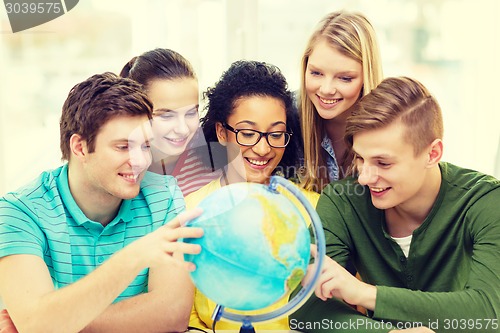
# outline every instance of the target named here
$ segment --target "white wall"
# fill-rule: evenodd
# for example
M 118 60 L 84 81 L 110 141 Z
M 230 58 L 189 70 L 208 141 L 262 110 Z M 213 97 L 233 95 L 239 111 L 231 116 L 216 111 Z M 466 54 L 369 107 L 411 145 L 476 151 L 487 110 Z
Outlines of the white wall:
M 445 121 L 445 160 L 493 174 L 500 136 L 500 108 L 495 98 L 498 87 L 500 48 L 500 4 L 495 0 L 337 0 L 260 0 L 89 0 L 79 2 L 74 9 L 58 19 L 24 32 L 11 34 L 5 10 L 0 9 L 0 128 L 0 195 L 25 183 L 44 169 L 59 166 L 58 120 L 64 99 L 72 86 L 95 73 L 106 71 L 118 72 L 132 56 L 155 47 L 165 47 L 175 49 L 190 59 L 198 73 L 202 89 L 212 85 L 232 61 L 243 58 L 267 61 L 279 66 L 287 77 L 292 88 L 298 88 L 300 58 L 307 38 L 317 21 L 330 10 L 344 9 L 361 11 L 372 21 L 379 36 L 386 75 L 405 75 L 417 78 L 430 88 L 442 105 Z

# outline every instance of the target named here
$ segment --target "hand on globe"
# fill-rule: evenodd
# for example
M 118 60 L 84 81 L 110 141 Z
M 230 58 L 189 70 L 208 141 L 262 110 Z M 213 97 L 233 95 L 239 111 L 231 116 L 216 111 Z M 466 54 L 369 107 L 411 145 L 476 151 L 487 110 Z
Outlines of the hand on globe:
M 370 310 L 374 310 L 375 306 L 376 292 L 376 287 L 359 280 L 353 275 L 331 258 L 325 255 L 324 262 L 320 277 L 317 283 L 315 291 L 316 296 L 324 301 L 330 298 L 335 297 L 342 300 L 351 305 L 359 305 Z M 317 250 L 315 246 L 310 248 L 313 256 L 317 256 Z M 305 280 L 307 283 L 307 274 Z
M 201 209 L 195 209 L 181 213 L 163 226 L 152 232 L 138 239 L 122 250 L 131 252 L 130 255 L 135 257 L 144 268 L 167 264 L 182 265 L 187 269 L 191 271 L 195 269 L 195 265 L 189 262 L 185 262 L 181 259 L 183 254 L 198 254 L 200 251 L 200 246 L 195 244 L 187 244 L 176 240 L 183 238 L 200 238 L 203 234 L 202 228 L 194 228 L 184 226 L 187 222 L 197 217 L 202 213 Z

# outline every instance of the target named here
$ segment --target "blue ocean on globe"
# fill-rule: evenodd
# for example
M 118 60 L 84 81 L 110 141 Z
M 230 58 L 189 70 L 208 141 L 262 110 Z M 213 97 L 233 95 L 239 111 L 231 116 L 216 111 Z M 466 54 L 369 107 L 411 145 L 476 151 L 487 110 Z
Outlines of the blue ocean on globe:
M 185 259 L 194 263 L 197 268 L 191 275 L 196 287 L 211 300 L 228 308 L 245 311 L 262 309 L 289 295 L 299 284 L 306 272 L 310 256 L 310 236 L 304 216 L 288 196 L 272 190 L 263 184 L 239 183 L 223 187 L 205 198 L 199 205 L 204 211 L 202 215 L 188 223 L 189 226 L 204 228 L 204 237 L 197 239 L 184 239 L 188 243 L 200 244 L 202 249 L 199 255 L 185 255 Z

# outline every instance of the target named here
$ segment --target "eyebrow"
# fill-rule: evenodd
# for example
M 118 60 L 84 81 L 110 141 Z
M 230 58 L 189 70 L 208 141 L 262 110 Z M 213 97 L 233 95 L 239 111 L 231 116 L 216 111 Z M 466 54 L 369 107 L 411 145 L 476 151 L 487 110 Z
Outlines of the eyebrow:
M 138 140 L 124 139 L 117 139 L 110 142 L 113 144 L 125 144 L 134 143 L 138 142 Z M 153 135 L 152 137 L 146 138 L 143 143 L 150 143 L 155 140 Z
M 359 71 L 352 69 L 354 70 L 347 70 L 341 71 L 335 74 L 338 75 L 358 75 L 359 73 Z M 321 70 L 321 68 L 320 67 L 313 64 L 309 62 L 308 63 L 308 67 L 310 66 L 312 70 Z
M 170 112 L 177 112 L 182 111 L 185 109 L 186 111 L 190 111 L 199 108 L 199 104 L 195 104 L 193 105 L 180 107 L 176 109 L 163 108 L 155 109 L 154 108 L 153 113 L 158 112 L 165 112 L 163 113 Z
M 391 159 L 394 157 L 386 154 L 381 154 L 379 155 L 371 156 L 368 158 L 373 159 Z M 364 158 L 361 154 L 357 153 L 353 148 L 352 151 L 355 155 L 356 155 L 364 159 Z
M 258 125 L 255 122 L 247 120 L 243 120 L 235 124 L 236 125 L 242 124 L 246 124 L 254 126 Z M 282 124 L 286 126 L 286 123 L 282 121 L 277 121 L 273 123 L 272 122 L 271 127 L 274 126 Z

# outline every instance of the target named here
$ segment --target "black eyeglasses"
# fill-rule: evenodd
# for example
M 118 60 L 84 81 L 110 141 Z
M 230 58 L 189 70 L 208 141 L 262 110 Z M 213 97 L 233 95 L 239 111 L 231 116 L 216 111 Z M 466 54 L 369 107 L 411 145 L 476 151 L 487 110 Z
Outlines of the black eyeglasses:
M 267 142 L 271 147 L 278 148 L 283 148 L 287 146 L 290 141 L 291 137 L 293 133 L 284 131 L 261 132 L 256 130 L 250 129 L 235 129 L 226 123 L 222 123 L 223 127 L 232 132 L 235 133 L 237 143 L 243 146 L 254 146 L 260 141 L 262 137 L 265 137 Z

